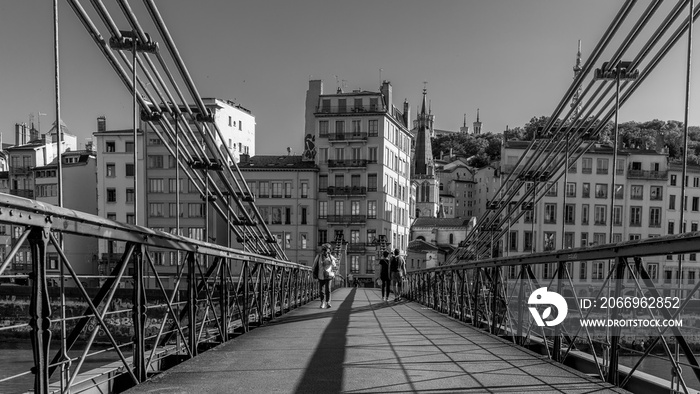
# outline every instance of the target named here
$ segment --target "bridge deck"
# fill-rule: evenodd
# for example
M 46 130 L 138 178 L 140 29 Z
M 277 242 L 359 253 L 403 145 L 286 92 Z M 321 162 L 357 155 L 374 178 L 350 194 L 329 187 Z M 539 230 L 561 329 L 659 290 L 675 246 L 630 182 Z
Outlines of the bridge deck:
M 319 309 L 319 302 L 314 302 L 296 310 L 261 328 L 257 328 L 246 334 L 175 367 L 128 391 L 132 393 L 181 393 L 280 392 L 313 393 L 349 392 L 360 393 L 419 392 L 564 392 L 568 393 L 625 392 L 535 354 L 411 302 L 382 302 L 377 289 L 340 289 L 333 294 L 333 308 Z

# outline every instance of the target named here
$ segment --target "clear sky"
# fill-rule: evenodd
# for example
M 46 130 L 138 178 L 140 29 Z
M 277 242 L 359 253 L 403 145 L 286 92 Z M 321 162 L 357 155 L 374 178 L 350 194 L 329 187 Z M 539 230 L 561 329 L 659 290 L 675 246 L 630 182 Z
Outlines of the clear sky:
M 622 0 L 381 0 L 330 1 L 326 0 L 261 0 L 241 1 L 219 0 L 172 0 L 156 2 L 202 96 L 233 100 L 251 110 L 256 119 L 257 154 L 285 154 L 288 146 L 298 155 L 302 151 L 305 96 L 309 79 L 323 79 L 325 92 L 335 92 L 337 78 L 346 89 L 379 90 L 380 78 L 391 81 L 397 107 L 407 98 L 415 115 L 425 80 L 437 129 L 457 130 L 462 124 L 465 112 L 470 127 L 479 108 L 484 131 L 500 133 L 507 127 L 523 126 L 533 116 L 550 115 L 572 81 L 578 39 L 582 40 L 584 60 L 621 6 Z M 53 65 L 52 5 L 50 0 L 1 0 L 0 5 L 0 128 L 5 142 L 14 141 L 13 124 L 29 121 L 30 113 L 41 113 L 41 127 L 44 133 L 55 119 Z M 131 128 L 131 98 L 66 2 L 60 0 L 62 118 L 81 143 L 96 130 L 96 116 L 107 115 L 108 129 Z M 675 79 L 652 78 L 621 113 L 621 120 L 683 119 L 683 77 L 685 60 L 681 57 L 668 66 Z M 141 1 L 130 1 L 138 13 Z M 690 125 L 700 123 L 700 119 L 691 117 Z M 82 0 L 84 8 L 90 8 L 90 1 Z

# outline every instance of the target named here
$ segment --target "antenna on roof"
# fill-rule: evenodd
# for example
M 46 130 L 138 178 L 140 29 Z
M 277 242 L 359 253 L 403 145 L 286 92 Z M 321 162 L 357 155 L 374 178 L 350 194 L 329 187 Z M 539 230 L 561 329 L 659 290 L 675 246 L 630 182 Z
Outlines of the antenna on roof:
M 340 80 L 338 76 L 336 75 L 335 74 L 336 84 L 336 91 L 339 92 L 340 92 L 341 89 L 340 84 Z

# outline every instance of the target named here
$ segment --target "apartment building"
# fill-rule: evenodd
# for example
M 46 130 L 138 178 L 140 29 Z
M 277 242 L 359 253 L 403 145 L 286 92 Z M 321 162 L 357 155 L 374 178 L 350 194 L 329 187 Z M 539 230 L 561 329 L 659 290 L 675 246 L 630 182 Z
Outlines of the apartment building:
M 671 234 L 678 229 L 671 215 L 670 205 L 676 211 L 681 208 L 675 196 L 680 194 L 671 184 L 677 184 L 680 177 L 669 167 L 667 153 L 640 149 L 620 149 L 617 156 L 615 188 L 611 191 L 613 151 L 611 145 L 595 144 L 569 167 L 565 185 L 563 176 L 547 190 L 546 195 L 516 222 L 511 223 L 508 234 L 500 248 L 505 255 L 510 255 L 604 244 Z M 576 262 L 569 267 L 576 285 L 584 296 L 588 295 L 588 283 L 603 281 L 609 271 L 608 261 Z M 507 163 L 503 167 L 503 178 L 513 171 L 518 157 L 524 153 L 527 143 L 509 140 L 504 146 L 502 153 Z M 670 276 L 675 275 L 664 257 L 645 257 L 645 265 L 653 280 L 660 284 L 661 271 Z M 535 275 L 545 279 L 551 279 L 556 269 L 555 263 L 536 267 Z M 532 186 L 533 182 L 527 182 L 516 198 Z M 517 267 L 509 270 L 510 277 L 517 277 Z
M 349 275 L 368 285 L 373 283 L 379 245 L 379 241 L 386 240 L 392 247 L 405 251 L 408 246 L 412 187 L 410 177 L 411 143 L 412 139 L 408 129 L 410 114 L 408 102 L 404 102 L 403 112 L 393 105 L 392 85 L 386 80 L 378 92 L 364 91 L 343 92 L 341 88 L 331 94 L 324 94 L 322 80 L 310 80 L 306 97 L 305 130 L 307 149 L 304 156 L 314 161 L 318 167 L 318 227 L 316 240 L 321 243 L 342 239 L 345 243 L 339 273 L 345 277 Z
M 318 168 L 313 161 L 304 161 L 302 156 L 286 155 L 281 156 L 263 155 L 252 157 L 242 154 L 239 168 L 251 191 L 256 197 L 255 203 L 265 223 L 290 261 L 305 265 L 312 266 L 317 250 L 317 222 Z M 234 247 L 243 248 L 242 240 L 235 239 Z

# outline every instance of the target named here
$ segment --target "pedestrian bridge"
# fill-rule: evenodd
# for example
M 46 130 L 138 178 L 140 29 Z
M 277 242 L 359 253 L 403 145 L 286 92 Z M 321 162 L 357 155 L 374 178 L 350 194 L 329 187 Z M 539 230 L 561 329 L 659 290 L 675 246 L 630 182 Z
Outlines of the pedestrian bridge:
M 627 392 L 620 389 L 495 336 L 490 335 L 415 302 L 383 302 L 378 289 L 340 288 L 333 293 L 333 308 L 319 310 L 317 301 L 310 303 L 268 324 L 179 365 L 126 392 L 131 393 L 266 393 L 279 392 L 304 393 L 479 392 L 586 392 Z

